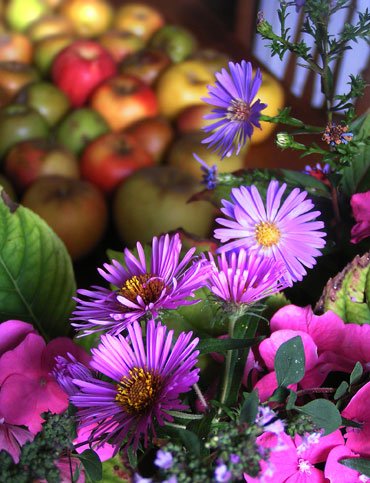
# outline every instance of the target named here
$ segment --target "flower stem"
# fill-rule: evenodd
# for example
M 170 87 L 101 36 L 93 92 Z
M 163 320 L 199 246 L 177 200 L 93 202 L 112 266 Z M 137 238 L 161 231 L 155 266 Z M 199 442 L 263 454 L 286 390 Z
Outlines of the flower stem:
M 204 418 L 204 414 L 197 414 L 187 413 L 179 411 L 174 411 L 170 410 L 172 411 L 167 411 L 167 413 L 174 417 L 181 418 L 179 419 L 195 420 L 199 420 Z
M 200 402 L 205 409 L 208 409 L 208 405 L 206 400 L 203 395 L 197 383 L 196 382 L 193 386 L 193 388 L 197 395 Z
M 233 352 L 232 350 L 228 350 L 226 355 L 226 359 L 225 370 L 222 389 L 220 402 L 223 404 L 226 402 L 229 391 L 230 384 L 232 375 L 230 373 L 231 363 Z M 238 318 L 238 314 L 235 314 L 230 317 L 228 334 L 230 339 L 234 338 L 233 337 L 235 325 Z

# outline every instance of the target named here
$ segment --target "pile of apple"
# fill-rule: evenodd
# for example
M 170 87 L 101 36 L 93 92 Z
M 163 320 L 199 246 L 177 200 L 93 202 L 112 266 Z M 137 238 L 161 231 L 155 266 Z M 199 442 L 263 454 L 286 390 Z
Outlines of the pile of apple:
M 221 171 L 232 171 L 242 167 L 242 157 L 233 157 L 220 164 L 218 157 L 201 144 L 203 117 L 211 108 L 200 100 L 207 95 L 207 85 L 214 83 L 214 73 L 228 64 L 226 55 L 210 50 L 199 49 L 193 34 L 180 26 L 166 24 L 162 14 L 146 4 L 123 2 L 115 10 L 107 0 L 6 0 L 0 0 L 0 134 L 1 184 L 24 204 L 44 218 L 65 243 L 74 261 L 93 251 L 104 234 L 111 209 L 115 227 L 124 243 L 131 247 L 137 240 L 148 243 L 154 235 L 181 227 L 201 237 L 207 236 L 211 228 L 213 215 L 212 207 L 205 202 L 185 204 L 189 197 L 200 188 L 200 168 L 191 153 L 195 152 L 210 165 L 218 164 Z M 274 82 L 276 103 L 271 110 L 281 107 L 283 94 L 279 85 Z M 270 134 L 266 128 L 255 141 L 261 141 Z

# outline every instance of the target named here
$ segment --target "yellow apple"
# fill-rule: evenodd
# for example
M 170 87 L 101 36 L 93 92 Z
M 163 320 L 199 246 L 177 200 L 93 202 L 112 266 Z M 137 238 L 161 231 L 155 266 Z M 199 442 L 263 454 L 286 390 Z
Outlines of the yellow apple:
M 262 72 L 262 84 L 256 96 L 256 99 L 260 99 L 261 102 L 267 104 L 267 107 L 261 113 L 268 116 L 274 116 L 278 113 L 278 109 L 283 109 L 285 99 L 283 87 L 279 81 L 274 77 L 266 72 Z M 265 141 L 272 133 L 275 129 L 277 125 L 273 123 L 265 122 L 261 122 L 262 130 L 255 128 L 251 139 L 251 144 L 256 144 Z
M 159 106 L 160 114 L 169 119 L 173 119 L 183 110 L 189 106 L 203 104 L 202 97 L 207 97 L 208 91 L 207 86 L 214 83 L 214 77 L 210 71 L 200 62 L 195 60 L 188 60 L 172 65 L 163 72 L 158 79 L 155 88 Z
M 78 34 L 83 37 L 95 37 L 100 35 L 107 31 L 113 20 L 113 9 L 107 0 L 66 0 L 61 7 L 61 13 L 67 17 L 70 20 Z
M 37 42 L 43 39 L 52 35 L 61 35 L 66 34 L 66 35 L 74 33 L 74 31 L 71 22 L 67 18 L 60 15 L 54 14 L 49 14 L 41 17 L 35 21 L 28 27 L 27 32 L 28 37 L 34 42 Z
M 129 32 L 138 36 L 147 41 L 148 41 L 155 31 L 164 25 L 165 21 L 161 13 L 156 9 L 150 6 L 138 3 L 127 3 L 127 4 L 117 9 L 114 18 L 114 28 L 120 31 Z
M 149 243 L 154 235 L 159 235 L 182 227 L 187 231 L 204 238 L 210 235 L 213 219 L 213 208 L 211 204 L 205 201 L 199 201 L 187 204 L 188 199 L 199 190 L 199 182 L 190 175 L 180 169 L 170 166 L 157 165 L 138 170 L 123 182 L 117 189 L 113 205 L 113 213 L 115 225 L 122 240 L 129 246 L 134 246 L 136 242 Z
M 234 154 L 228 158 L 221 159 L 217 152 L 212 153 L 213 150 L 200 142 L 207 137 L 207 133 L 195 132 L 182 135 L 171 147 L 166 158 L 168 164 L 182 169 L 195 177 L 201 182 L 203 172 L 202 172 L 200 163 L 195 160 L 193 153 L 197 154 L 210 167 L 216 165 L 219 173 L 232 172 L 243 168 L 244 164 L 243 160 L 249 145 L 247 145 L 242 149 L 238 156 Z

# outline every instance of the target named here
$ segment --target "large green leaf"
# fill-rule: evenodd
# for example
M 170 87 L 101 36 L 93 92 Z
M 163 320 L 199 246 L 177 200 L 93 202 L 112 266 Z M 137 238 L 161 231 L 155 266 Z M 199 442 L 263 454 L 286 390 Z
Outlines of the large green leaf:
M 358 255 L 338 274 L 334 278 L 330 279 L 325 287 L 322 295 L 315 307 L 315 311 L 321 313 L 330 310 L 340 316 L 345 323 L 370 324 L 370 252 L 365 254 L 361 257 Z
M 2 189 L 0 199 L 0 323 L 9 319 L 16 319 L 31 323 L 37 328 L 42 335 L 50 338 L 67 334 L 69 327 L 68 319 L 74 306 L 72 298 L 76 291 L 76 285 L 71 260 L 62 241 L 42 219 L 30 210 L 11 201 Z

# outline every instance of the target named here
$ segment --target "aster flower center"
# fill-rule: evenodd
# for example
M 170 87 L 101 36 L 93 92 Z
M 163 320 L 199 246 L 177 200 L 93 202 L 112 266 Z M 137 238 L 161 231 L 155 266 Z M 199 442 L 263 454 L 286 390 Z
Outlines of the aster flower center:
M 259 224 L 255 224 L 255 233 L 256 241 L 261 245 L 266 248 L 277 244 L 281 236 L 279 228 L 272 222 L 265 222 L 263 221 Z
M 121 292 L 124 297 L 133 302 L 135 302 L 138 296 L 140 296 L 145 304 L 153 303 L 157 301 L 161 293 L 165 286 L 164 282 L 161 278 L 154 277 L 150 274 L 144 274 L 142 275 L 134 276 L 130 279 L 126 281 L 124 286 L 121 288 Z
M 234 99 L 231 101 L 231 105 L 227 108 L 228 113 L 227 113 L 226 117 L 232 121 L 236 121 L 241 122 L 248 120 L 248 119 L 250 115 L 250 106 L 244 101 L 240 99 Z
M 153 405 L 162 390 L 162 379 L 160 375 L 152 370 L 134 367 L 133 369 L 129 371 L 130 377 L 124 376 L 117 386 L 117 393 L 115 401 L 121 405 L 128 414 L 141 414 L 149 407 Z

